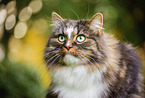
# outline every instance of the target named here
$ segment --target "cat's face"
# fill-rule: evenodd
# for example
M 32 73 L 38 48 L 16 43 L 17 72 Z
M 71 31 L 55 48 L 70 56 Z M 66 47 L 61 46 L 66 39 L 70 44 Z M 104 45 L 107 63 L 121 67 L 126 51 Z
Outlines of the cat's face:
M 101 63 L 105 60 L 105 44 L 102 37 L 103 35 L 102 24 L 103 26 L 103 18 L 102 14 L 99 13 L 94 15 L 90 20 L 70 20 L 64 19 L 61 17 L 56 13 L 52 13 L 53 25 L 53 33 L 49 40 L 47 45 L 45 51 L 44 57 L 47 64 L 52 67 L 57 66 L 61 67 L 68 66 L 73 66 L 71 67 L 82 65 L 92 67 L 100 67 L 96 64 Z

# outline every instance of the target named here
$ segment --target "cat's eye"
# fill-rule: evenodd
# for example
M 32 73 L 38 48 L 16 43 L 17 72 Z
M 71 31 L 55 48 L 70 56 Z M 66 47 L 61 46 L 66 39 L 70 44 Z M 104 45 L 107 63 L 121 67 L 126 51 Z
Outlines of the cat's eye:
M 86 37 L 83 35 L 78 35 L 76 39 L 78 43 L 79 42 L 80 43 L 85 41 Z
M 65 41 L 65 37 L 63 35 L 59 35 L 58 40 L 60 42 L 64 42 Z

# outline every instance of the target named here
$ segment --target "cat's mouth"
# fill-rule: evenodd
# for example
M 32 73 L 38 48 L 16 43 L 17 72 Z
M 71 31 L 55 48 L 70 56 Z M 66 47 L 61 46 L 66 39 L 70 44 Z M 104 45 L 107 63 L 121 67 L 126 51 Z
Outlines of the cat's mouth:
M 68 53 L 68 54 L 65 55 L 63 59 L 63 62 L 68 66 L 72 66 L 73 67 L 77 66 L 81 64 L 81 59 L 75 56 Z
M 81 56 L 85 54 L 81 52 L 76 50 L 76 47 L 72 47 L 69 51 L 65 48 L 63 46 L 62 50 L 62 54 L 64 54 L 63 61 L 65 64 L 65 65 L 75 67 L 75 66 L 79 66 L 79 65 L 83 64 L 83 62 L 81 58 L 83 57 Z

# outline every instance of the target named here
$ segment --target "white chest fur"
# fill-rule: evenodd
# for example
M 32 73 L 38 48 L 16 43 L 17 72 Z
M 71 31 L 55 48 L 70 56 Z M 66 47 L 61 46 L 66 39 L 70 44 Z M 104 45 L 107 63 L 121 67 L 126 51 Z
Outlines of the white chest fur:
M 105 92 L 107 88 L 107 84 L 104 82 L 102 82 L 102 73 L 104 73 L 97 70 L 93 72 L 89 73 L 88 72 L 86 67 L 82 66 L 78 66 L 73 68 L 71 67 L 65 67 L 61 69 L 58 69 L 53 75 L 52 79 L 55 84 L 56 85 L 54 89 L 53 88 L 54 93 L 58 93 L 59 94 L 59 98 L 101 98 L 102 95 L 106 93 Z

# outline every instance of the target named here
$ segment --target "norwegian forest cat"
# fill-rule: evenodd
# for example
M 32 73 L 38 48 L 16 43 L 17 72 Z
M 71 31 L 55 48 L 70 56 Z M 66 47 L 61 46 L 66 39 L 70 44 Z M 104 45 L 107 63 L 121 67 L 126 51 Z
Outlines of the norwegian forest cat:
M 112 36 L 108 34 L 103 32 L 103 15 L 100 13 L 95 14 L 91 19 L 87 20 L 74 20 L 64 19 L 56 13 L 54 11 L 52 14 L 53 25 L 52 23 L 53 29 L 53 34 L 49 39 L 45 49 L 44 58 L 46 63 L 49 70 L 52 81 L 47 98 L 143 98 L 142 86 L 141 77 L 140 73 L 141 65 L 140 61 L 134 50 L 131 46 L 117 40 Z

